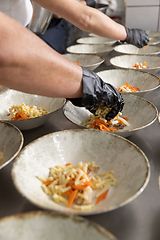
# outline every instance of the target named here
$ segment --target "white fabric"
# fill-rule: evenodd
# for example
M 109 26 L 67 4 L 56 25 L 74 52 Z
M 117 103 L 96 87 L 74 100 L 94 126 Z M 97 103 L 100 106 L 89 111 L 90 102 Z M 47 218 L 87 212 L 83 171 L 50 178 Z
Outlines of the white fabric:
M 30 0 L 0 0 L 0 11 L 5 13 L 7 15 L 11 17 L 20 23 L 25 26 L 29 23 L 32 17 L 33 11 L 32 5 Z

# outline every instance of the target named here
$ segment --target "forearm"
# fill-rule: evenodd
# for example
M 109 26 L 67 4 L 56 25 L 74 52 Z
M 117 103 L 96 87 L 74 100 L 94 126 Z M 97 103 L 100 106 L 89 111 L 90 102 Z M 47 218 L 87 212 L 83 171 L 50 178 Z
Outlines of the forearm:
M 8 17 L 2 13 L 0 13 L 0 33 L 1 37 L 0 44 L 0 84 L 14 89 L 26 92 L 31 93 L 53 97 L 82 97 L 82 70 L 80 66 L 68 60 L 56 52 L 51 48 L 44 42 L 34 34 L 30 31 L 15 21 Z
M 47 0 L 49 1 L 43 0 L 35 0 L 35 2 L 36 2 L 45 8 L 61 16 L 82 30 L 94 33 L 101 36 L 111 38 L 118 40 L 125 40 L 126 38 L 126 32 L 124 26 L 115 22 L 105 14 L 104 14 L 98 10 L 84 5 L 80 3 L 76 0 Z

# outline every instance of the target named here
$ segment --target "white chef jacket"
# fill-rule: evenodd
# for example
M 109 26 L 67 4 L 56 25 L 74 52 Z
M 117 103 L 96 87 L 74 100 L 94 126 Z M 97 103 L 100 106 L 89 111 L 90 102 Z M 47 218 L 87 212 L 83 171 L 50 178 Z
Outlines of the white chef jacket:
M 20 23 L 24 26 L 27 26 L 29 23 L 32 17 L 33 11 L 32 5 L 30 0 L 0 0 L 0 11 L 11 17 Z

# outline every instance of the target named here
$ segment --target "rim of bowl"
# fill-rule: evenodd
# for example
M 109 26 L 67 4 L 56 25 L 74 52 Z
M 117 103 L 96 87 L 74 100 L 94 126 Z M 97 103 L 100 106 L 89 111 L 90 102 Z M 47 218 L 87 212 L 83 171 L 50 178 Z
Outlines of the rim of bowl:
M 20 144 L 15 154 L 7 161 L 1 165 L 0 166 L 0 170 L 10 163 L 10 162 L 16 158 L 20 152 L 23 146 L 24 142 L 24 137 L 22 133 L 19 128 L 12 124 L 7 122 L 3 121 L 0 120 L 0 123 L 2 123 L 14 128 L 19 134 L 20 138 Z
M 123 51 L 117 50 L 119 47 L 124 46 L 134 46 L 131 44 L 123 44 L 125 45 L 121 45 L 115 46 L 113 50 L 118 53 L 124 54 L 127 55 L 139 55 L 137 56 L 141 55 L 148 56 L 152 56 L 160 54 L 160 47 L 159 47 L 155 45 L 150 45 L 147 47 L 152 48 L 159 48 L 159 51 L 155 52 L 139 54 L 137 50 L 137 53 L 131 53 L 129 52 L 127 53 Z

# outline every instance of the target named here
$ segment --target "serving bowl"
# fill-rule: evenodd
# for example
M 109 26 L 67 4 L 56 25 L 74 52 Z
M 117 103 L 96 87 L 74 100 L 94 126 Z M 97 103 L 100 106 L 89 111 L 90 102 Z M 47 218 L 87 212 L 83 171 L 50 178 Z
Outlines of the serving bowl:
M 123 44 L 121 45 L 115 46 L 114 49 L 115 52 L 120 55 L 124 54 L 128 54 L 145 55 L 157 55 L 157 57 L 160 53 L 160 47 L 156 46 L 152 46 L 148 45 L 144 48 L 137 48 L 136 46 L 129 44 Z
M 72 53 L 74 54 L 70 53 L 67 53 L 69 54 L 63 54 L 64 57 L 72 61 L 73 62 L 77 63 L 81 66 L 86 68 L 92 71 L 96 69 L 99 66 L 105 61 L 104 57 L 100 56 L 96 54 L 84 54 L 76 53 L 78 54 Z
M 147 34 L 148 34 L 149 38 L 157 37 L 158 39 L 160 36 L 160 32 L 148 30 L 146 30 Z
M 110 54 L 113 49 L 113 46 L 105 44 L 76 44 L 77 45 L 72 45 L 67 48 L 67 51 L 70 53 L 88 54 L 96 54 L 101 56 L 104 57 L 106 65 L 107 64 L 108 64 L 110 58 Z
M 5 217 L 0 220 L 0 232 L 1 240 L 13 240 L 17 239 L 26 240 L 28 239 L 33 240 L 48 240 L 53 239 L 53 235 L 55 240 L 74 239 L 79 240 L 83 239 L 90 240 L 119 240 L 115 237 L 108 231 L 106 229 L 95 223 L 82 217 L 55 213 L 47 211 L 33 211 L 31 212 L 18 214 Z
M 145 61 L 146 63 L 147 68 L 138 69 L 136 68 L 134 69 L 138 71 L 149 72 L 156 75 L 157 74 L 159 73 L 160 69 L 160 57 L 156 56 L 138 55 L 120 55 L 122 56 L 117 56 L 110 59 L 110 63 L 116 68 L 127 69 L 133 69 L 133 67 L 135 64 L 136 63 L 142 63 L 142 65 Z
M 103 131 L 93 131 L 89 129 L 75 129 L 73 130 L 68 130 L 51 133 L 33 141 L 24 148 L 16 159 L 13 166 L 11 175 L 15 186 L 18 191 L 33 204 L 34 204 L 43 209 L 48 209 L 63 213 L 69 213 L 73 215 L 89 215 L 102 213 L 116 209 L 125 205 L 139 196 L 147 185 L 150 177 L 150 167 L 148 159 L 142 151 L 134 144 L 126 139 L 114 134 Z M 68 163 L 75 165 L 79 163 L 94 162 L 100 168 L 98 173 L 103 173 L 107 171 L 113 170 L 117 182 L 109 191 L 106 199 L 105 199 L 91 209 L 86 210 L 84 209 L 78 210 L 74 208 L 74 204 L 68 209 L 65 203 L 57 203 L 52 200 L 51 196 L 47 195 L 42 189 L 42 183 L 36 176 L 47 177 L 51 167 L 66 165 Z
M 121 86 L 125 84 L 128 82 L 130 86 L 139 88 L 140 90 L 141 91 L 133 92 L 124 92 L 124 94 L 133 94 L 142 97 L 144 97 L 145 94 L 155 90 L 160 87 L 160 78 L 157 76 L 150 73 L 141 71 L 137 71 L 133 69 L 114 69 L 110 70 L 106 70 L 98 72 L 97 71 L 97 75 L 99 75 L 104 82 L 112 84 L 114 87 L 118 89 Z
M 21 130 L 26 130 L 38 127 L 45 123 L 53 113 L 64 105 L 66 101 L 66 99 L 62 98 L 51 98 L 37 95 L 33 94 L 29 94 L 14 90 L 10 89 L 9 89 L 1 94 L 0 95 L 0 100 L 1 104 L 0 113 L 0 120 L 4 122 L 8 122 L 13 124 L 19 128 Z M 49 113 L 39 117 L 31 118 L 23 120 L 10 120 L 9 115 L 8 117 L 9 109 L 10 107 L 14 105 L 20 105 L 23 103 L 29 106 L 30 107 L 34 105 L 34 106 L 43 108 L 47 110 L 48 112 Z
M 3 122 L 0 121 L 0 153 L 1 151 L 0 158 L 0 169 L 4 168 L 4 167 L 12 161 L 18 154 L 22 148 L 24 140 L 23 136 L 21 132 L 18 128 L 11 124 Z
M 160 39 L 157 37 L 153 37 L 149 39 L 148 45 L 158 45 L 160 43 Z
M 77 43 L 84 44 L 105 44 L 112 45 L 118 41 L 113 39 L 108 38 L 95 36 L 96 37 L 85 37 L 77 39 Z
M 131 125 L 127 126 L 126 126 L 122 129 L 117 130 L 119 131 L 112 132 L 123 137 L 128 137 L 137 131 L 145 128 L 151 125 L 156 120 L 158 115 L 158 111 L 156 107 L 150 102 L 138 96 L 136 96 L 132 94 L 125 94 L 121 93 L 125 103 L 122 112 L 122 116 L 126 117 L 130 120 L 127 122 Z M 83 107 L 78 107 L 74 105 L 69 101 L 64 105 L 63 110 L 64 114 L 67 119 L 76 125 L 81 128 L 88 128 L 83 126 L 83 123 L 86 119 L 88 117 L 91 115 L 90 111 Z M 93 129 L 89 129 L 95 131 L 100 131 Z

